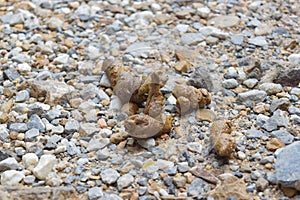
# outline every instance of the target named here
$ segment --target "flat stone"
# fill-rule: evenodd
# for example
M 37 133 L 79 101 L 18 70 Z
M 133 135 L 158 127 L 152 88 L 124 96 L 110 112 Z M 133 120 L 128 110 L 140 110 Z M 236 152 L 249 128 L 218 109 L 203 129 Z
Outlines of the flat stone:
M 3 142 L 8 142 L 9 140 L 9 130 L 7 129 L 7 125 L 5 124 L 0 124 L 0 140 Z
M 249 139 L 254 139 L 263 138 L 261 137 L 265 136 L 267 135 L 263 132 L 259 130 L 251 129 L 249 130 L 247 130 L 246 133 L 246 137 Z
M 203 7 L 197 8 L 197 12 L 201 18 L 205 18 L 205 19 L 209 16 L 210 12 L 210 9 L 209 8 L 205 6 L 206 7 Z
M 13 186 L 18 185 L 25 176 L 24 175 L 21 171 L 12 170 L 8 170 L 4 172 L 1 175 L 1 185 L 8 186 Z
M 292 54 L 288 56 L 288 58 L 289 62 L 297 64 L 300 64 L 300 54 Z
M 103 170 L 100 175 L 101 175 L 101 178 L 103 182 L 107 184 L 111 184 L 115 183 L 120 176 L 120 175 L 115 169 L 109 168 L 104 170 Z
M 191 142 L 187 144 L 187 146 L 188 150 L 193 152 L 200 153 L 202 152 L 202 145 L 198 142 Z
M 259 89 L 264 91 L 267 92 L 268 95 L 273 95 L 278 93 L 282 91 L 282 86 L 280 84 L 270 83 L 264 83 L 260 85 L 259 84 Z
M 53 168 L 57 161 L 55 156 L 50 154 L 48 155 L 42 155 L 39 161 L 37 166 L 33 169 L 33 174 L 38 178 L 42 180 L 44 180 L 47 176 L 53 169 Z
M 200 33 L 186 33 L 182 35 L 181 38 L 182 43 L 188 45 L 195 45 L 205 40 L 205 37 Z
M 90 140 L 88 144 L 87 149 L 88 152 L 95 151 L 96 151 L 103 148 L 107 146 L 110 142 L 109 138 L 97 138 L 96 136 L 94 137 Z
M 284 71 L 279 74 L 278 78 L 275 79 L 274 82 L 277 83 L 281 84 L 283 86 L 288 86 L 297 87 L 299 85 L 300 81 L 300 69 L 299 67 L 297 68 L 288 68 L 288 69 Z
M 300 150 L 299 152 L 300 146 L 300 141 L 297 141 L 287 146 L 280 151 L 275 162 L 275 171 L 276 177 L 278 181 L 282 186 L 289 187 L 293 187 L 299 191 L 300 191 Z
M 131 54 L 132 56 L 143 57 L 148 57 L 148 54 L 155 49 L 149 45 L 151 44 L 143 42 L 136 42 L 138 43 L 134 43 L 127 47 L 128 48 L 124 51 L 127 53 Z
M 268 42 L 267 42 L 265 37 L 261 36 L 258 36 L 254 38 L 250 38 L 248 41 L 249 44 L 251 44 L 261 47 L 268 45 Z
M 238 25 L 239 21 L 240 21 L 239 17 L 235 16 L 227 15 L 222 15 L 224 16 L 213 17 L 215 18 L 211 19 L 209 23 L 217 27 L 223 28 L 230 27 Z
M 294 138 L 294 136 L 287 131 L 285 130 L 276 130 L 278 131 L 273 131 L 271 132 L 271 136 L 276 138 L 280 140 L 287 145 L 287 144 L 291 144 L 293 142 Z
M 55 31 L 61 29 L 61 25 L 62 26 L 64 22 L 59 18 L 55 16 L 51 17 L 47 22 L 47 26 L 52 30 Z
M 272 33 L 272 26 L 268 24 L 264 23 L 261 23 L 260 25 L 256 27 L 254 31 L 255 35 L 260 36 L 264 35 L 268 35 Z
M 67 54 L 59 54 L 54 60 L 54 64 L 68 64 L 69 61 L 69 57 L 71 57 Z
M 238 98 L 239 100 L 244 102 L 247 101 L 261 102 L 264 101 L 267 95 L 268 94 L 264 91 L 260 90 L 253 89 L 255 90 L 251 90 L 246 92 L 240 93 L 238 94 Z
M 9 129 L 12 131 L 20 132 L 24 132 L 28 130 L 27 124 L 25 123 L 19 123 L 15 122 L 17 123 L 12 123 L 9 125 Z
M 81 135 L 82 136 L 91 136 L 96 133 L 99 132 L 100 132 L 101 128 L 100 129 L 96 123 L 80 123 L 79 129 L 78 131 Z
M 151 138 L 146 138 L 148 139 L 139 139 L 138 138 L 137 143 L 143 147 L 143 148 L 147 149 L 151 147 L 154 147 L 156 144 L 155 139 Z
M 124 174 L 126 175 L 123 175 L 120 177 L 119 178 L 117 181 L 117 186 L 119 191 L 120 191 L 125 188 L 129 186 L 134 182 L 134 178 L 133 176 L 129 174 Z
M 10 157 L 8 158 L 7 158 L 1 161 L 0 164 L 0 171 L 13 170 L 21 169 L 22 167 L 16 160 L 15 158 Z
M 15 68 L 11 68 L 4 70 L 4 76 L 11 81 L 12 81 L 18 78 L 20 75 Z

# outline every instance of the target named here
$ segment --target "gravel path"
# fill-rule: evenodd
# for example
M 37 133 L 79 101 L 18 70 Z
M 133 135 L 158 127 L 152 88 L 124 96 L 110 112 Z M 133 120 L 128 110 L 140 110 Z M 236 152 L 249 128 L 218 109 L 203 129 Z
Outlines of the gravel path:
M 220 0 L 216 1 L 164 0 L 133 1 L 129 0 L 88 1 L 54 0 L 0 0 L 0 168 L 1 184 L 0 189 L 4 199 L 20 198 L 37 199 L 112 199 L 148 200 L 155 199 L 205 199 L 210 200 L 267 199 L 300 199 L 300 12 L 299 0 L 279 1 L 256 1 Z M 171 127 L 164 127 L 163 134 L 156 137 L 146 137 L 154 124 L 146 125 L 136 133 L 128 132 L 128 112 L 124 111 L 124 96 L 135 87 L 131 81 L 150 77 L 152 82 L 158 72 L 169 78 L 162 84 L 160 77 L 156 89 L 148 89 L 141 97 L 155 95 L 163 109 L 163 115 L 169 116 Z M 112 60 L 124 69 L 123 78 L 116 87 L 104 69 L 108 60 Z M 149 101 L 141 100 L 138 105 L 130 105 L 133 113 L 155 113 L 158 105 L 147 108 Z M 206 96 L 211 101 L 209 105 L 201 104 L 200 109 L 193 110 L 193 99 L 202 100 L 194 94 Z M 135 139 L 138 133 L 144 134 L 142 139 Z M 226 119 L 228 124 L 220 123 L 219 119 Z M 190 94 L 176 96 L 181 92 Z

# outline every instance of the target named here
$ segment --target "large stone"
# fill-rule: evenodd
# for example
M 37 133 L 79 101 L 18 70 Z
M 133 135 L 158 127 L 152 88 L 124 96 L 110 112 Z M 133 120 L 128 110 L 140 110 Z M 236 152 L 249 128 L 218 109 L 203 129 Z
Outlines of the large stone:
M 55 156 L 53 155 L 42 155 L 40 159 L 37 166 L 33 169 L 33 174 L 38 178 L 42 180 L 44 180 L 47 176 L 53 169 L 53 168 L 57 161 Z
M 300 81 L 300 70 L 299 66 L 298 68 L 289 67 L 288 69 L 284 71 L 279 74 L 278 78 L 275 79 L 274 82 L 277 83 L 281 84 L 283 86 L 290 86 L 295 87 L 299 85 Z
M 31 95 L 36 98 L 45 97 L 45 102 L 49 104 L 54 106 L 55 105 L 61 103 L 65 101 L 71 97 L 71 93 L 75 90 L 74 89 L 73 87 L 68 85 L 64 82 L 60 82 L 52 80 L 43 81 L 35 80 L 34 81 L 30 83 L 31 89 Z
M 278 184 L 279 182 L 282 186 L 289 187 L 293 187 L 299 191 L 300 191 L 300 150 L 299 152 L 300 146 L 300 141 L 297 141 L 287 146 L 281 150 L 277 156 L 277 158 L 275 164 L 275 173 L 277 178 Z
M 21 165 L 17 162 L 15 158 L 9 157 L 11 158 L 7 158 L 1 161 L 0 164 L 0 172 L 3 171 L 8 170 L 12 170 L 21 169 Z
M 23 173 L 19 171 L 13 170 L 8 170 L 4 172 L 1 175 L 1 185 L 10 186 L 14 186 L 19 184 L 21 180 L 25 177 Z

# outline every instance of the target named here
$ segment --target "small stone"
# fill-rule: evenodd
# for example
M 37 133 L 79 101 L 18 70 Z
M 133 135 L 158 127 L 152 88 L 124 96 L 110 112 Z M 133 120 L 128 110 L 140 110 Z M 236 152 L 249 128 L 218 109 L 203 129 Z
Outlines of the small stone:
M 25 132 L 25 138 L 24 138 L 26 142 L 30 142 L 35 140 L 34 139 L 38 136 L 39 136 L 39 130 L 35 128 L 34 128 L 32 129 L 31 129 Z
M 174 162 L 166 160 L 160 159 L 158 159 L 156 163 L 156 165 L 159 169 L 163 170 L 170 169 L 170 168 L 174 167 Z
M 7 129 L 7 125 L 5 124 L 0 124 L 0 140 L 3 142 L 8 142 L 9 140 L 9 130 Z
M 271 151 L 274 151 L 280 148 L 286 147 L 285 146 L 285 144 L 280 140 L 276 138 L 272 138 L 269 142 L 267 142 L 266 148 Z
M 300 97 L 300 88 L 292 88 L 292 90 L 290 92 L 291 95 L 294 95 L 298 97 L 299 99 Z
M 97 136 L 94 136 L 89 142 L 86 150 L 89 152 L 96 151 L 103 148 L 107 146 L 110 142 L 109 138 L 97 138 Z
M 222 84 L 224 88 L 228 89 L 232 89 L 236 88 L 239 84 L 236 79 L 227 79 L 223 81 Z
M 53 169 L 53 168 L 57 161 L 55 156 L 53 155 L 42 155 L 39 161 L 37 166 L 33 169 L 33 174 L 38 178 L 42 180 L 44 180 L 47 176 Z
M 239 151 L 238 150 L 237 155 L 240 160 L 243 160 L 247 157 L 245 153 L 241 151 Z
M 176 29 L 180 32 L 185 33 L 188 29 L 189 25 L 183 24 L 178 24 L 177 26 L 176 24 Z
M 28 129 L 34 129 L 34 128 L 39 130 L 40 132 L 44 133 L 46 129 L 46 126 L 45 125 L 38 115 L 34 114 L 32 115 L 31 116 L 28 122 L 27 121 L 27 125 Z
M 242 45 L 244 41 L 244 35 L 240 34 L 236 34 L 238 35 L 233 35 L 229 38 L 231 38 L 231 42 L 236 45 Z
M 268 131 L 272 131 L 277 129 L 277 127 L 288 127 L 289 118 L 288 117 L 284 111 L 280 110 L 276 110 L 273 114 L 273 116 L 268 119 L 267 120 L 263 126 L 263 128 L 267 130 Z
M 115 169 L 109 168 L 104 170 L 103 170 L 100 175 L 101 175 L 101 178 L 103 182 L 107 184 L 111 184 L 115 183 L 120 176 L 120 175 Z
M 29 100 L 29 98 L 30 96 L 28 91 L 26 90 L 21 90 L 23 91 L 19 91 L 16 95 L 16 97 L 15 101 L 19 103 L 21 102 L 25 102 L 25 101 Z
M 240 93 L 238 94 L 238 98 L 239 100 L 244 102 L 249 101 L 260 102 L 264 101 L 267 95 L 268 94 L 264 91 L 258 90 L 251 90 L 246 92 Z
M 143 147 L 143 148 L 147 149 L 151 147 L 154 147 L 156 144 L 155 139 L 151 138 L 147 138 L 149 139 L 139 139 L 138 138 L 137 143 Z
M 288 58 L 289 62 L 297 64 L 300 64 L 300 54 L 292 54 L 288 56 Z
M 300 191 L 300 150 L 299 152 L 300 145 L 300 141 L 297 141 L 287 146 L 280 151 L 275 162 L 275 171 L 276 177 L 279 183 L 283 186 L 288 187 L 292 187 Z
M 129 174 L 126 174 L 120 177 L 119 178 L 117 181 L 117 186 L 119 191 L 120 191 L 125 188 L 129 186 L 134 182 L 134 178 L 133 176 Z
M 26 154 L 22 156 L 22 162 L 25 168 L 29 170 L 33 170 L 34 166 L 35 168 L 38 163 L 38 158 L 36 154 L 32 153 L 26 153 Z
M 69 119 L 65 125 L 65 132 L 68 133 L 73 133 L 79 130 L 79 126 L 80 126 L 78 121 L 73 119 Z
M 97 125 L 98 124 L 100 128 L 107 128 L 107 124 L 105 120 L 101 118 L 97 121 Z
M 258 191 L 263 191 L 261 192 L 265 191 L 265 190 L 269 184 L 267 180 L 265 178 L 261 177 L 260 176 L 256 182 L 256 189 L 257 187 Z
M 258 80 L 254 78 L 250 78 L 252 79 L 248 79 L 243 82 L 244 85 L 251 89 L 255 87 L 258 82 Z
M 9 129 L 12 131 L 19 132 L 24 132 L 28 130 L 27 124 L 25 123 L 12 123 L 9 125 Z
M 270 83 L 264 83 L 260 85 L 259 88 L 259 89 L 264 91 L 267 92 L 268 95 L 273 95 L 278 93 L 282 91 L 282 86 L 280 84 Z
M 214 18 L 210 20 L 210 24 L 211 24 L 217 27 L 223 28 L 230 27 L 238 25 L 239 21 L 240 21 L 239 17 L 235 16 L 228 15 L 224 15 L 222 16 L 214 17 Z
M 183 188 L 186 184 L 186 178 L 183 176 L 175 176 L 173 179 L 173 181 L 176 187 L 181 188 Z
M 1 161 L 0 164 L 0 172 L 8 170 L 13 170 L 20 169 L 21 167 L 21 165 L 17 162 L 15 158 L 8 157 L 10 158 L 7 158 Z
M 17 77 L 18 79 L 20 75 L 15 68 L 10 68 L 6 70 L 4 70 L 4 73 L 5 77 L 11 81 L 13 81 L 17 79 Z
M 189 167 L 188 162 L 180 162 L 182 163 L 178 163 L 178 171 L 182 173 L 184 173 L 188 171 L 189 169 Z
M 193 152 L 200 153 L 202 152 L 202 145 L 198 142 L 191 142 L 187 144 L 187 146 L 188 150 Z
M 127 53 L 131 54 L 132 56 L 143 57 L 148 57 L 149 53 L 155 49 L 149 45 L 151 44 L 143 42 L 136 42 L 138 43 L 134 43 L 127 47 L 128 48 L 124 51 Z
M 273 131 L 271 132 L 271 136 L 276 138 L 283 142 L 283 143 L 287 145 L 287 144 L 291 144 L 293 142 L 294 138 L 294 136 L 287 131 L 285 130 L 276 130 L 278 131 Z
M 270 111 L 273 113 L 275 110 L 279 109 L 283 110 L 287 110 L 290 105 L 289 99 L 285 98 L 281 98 L 279 99 L 273 100 L 270 106 Z
M 1 175 L 1 185 L 8 186 L 14 186 L 18 185 L 25 176 L 24 175 L 22 172 L 14 170 L 8 170 L 4 172 Z
M 203 41 L 204 41 L 205 37 L 200 33 L 186 33 L 182 35 L 181 38 L 182 43 L 188 45 L 195 45 Z
M 262 23 L 260 25 L 256 27 L 254 31 L 255 35 L 260 36 L 264 35 L 268 35 L 272 33 L 272 26 L 268 24 Z
M 62 180 L 60 176 L 55 172 L 51 172 L 47 175 L 46 180 L 46 184 L 52 187 L 57 187 L 61 185 L 63 181 Z
M 211 122 L 215 120 L 216 119 L 216 115 L 215 114 L 212 110 L 206 109 L 199 109 L 198 111 L 197 109 L 196 115 L 196 119 L 199 121 L 206 121 Z
M 175 64 L 174 68 L 178 71 L 180 72 L 184 72 L 185 73 L 189 71 L 191 65 L 190 62 L 186 61 L 187 60 L 183 60 L 179 62 L 180 63 Z
M 197 8 L 197 13 L 198 13 L 200 17 L 205 19 L 208 18 L 208 17 L 210 13 L 210 9 L 207 7 L 200 7 L 202 8 Z
M 36 179 L 35 176 L 31 175 L 27 176 L 26 175 L 23 179 L 24 183 L 25 183 L 29 185 L 33 184 L 34 183 Z
M 248 41 L 249 44 L 251 44 L 261 47 L 268 45 L 268 42 L 267 42 L 265 37 L 261 36 L 258 36 L 254 38 L 250 38 Z
M 29 72 L 31 71 L 31 66 L 29 64 L 25 63 L 20 63 L 22 64 L 18 64 L 18 71 L 22 73 Z
M 263 137 L 264 136 L 266 136 L 266 134 L 260 130 L 250 129 L 251 130 L 247 130 L 246 133 L 246 137 L 249 139 L 259 139 Z
M 205 192 L 204 189 L 204 185 L 205 185 L 203 180 L 199 178 L 195 178 L 192 182 L 188 189 L 188 195 L 195 196 L 199 196 Z
M 101 187 L 93 187 L 89 189 L 88 194 L 88 199 L 91 200 L 97 200 L 103 197 L 103 192 Z
M 61 29 L 61 27 L 63 24 L 64 22 L 59 18 L 54 16 L 52 17 L 47 21 L 47 25 L 51 30 L 55 31 Z

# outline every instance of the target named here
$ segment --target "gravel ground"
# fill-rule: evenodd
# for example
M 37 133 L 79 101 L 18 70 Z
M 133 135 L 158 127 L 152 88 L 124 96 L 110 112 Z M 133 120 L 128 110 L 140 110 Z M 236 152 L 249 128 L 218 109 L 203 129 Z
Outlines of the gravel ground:
M 256 199 L 300 199 L 300 47 L 300 4 L 298 0 L 256 1 L 220 0 L 216 1 L 162 0 L 133 1 L 127 0 L 90 1 L 52 0 L 34 0 L 28 1 L 0 0 L 0 150 L 0 160 L 1 190 L 5 199 L 19 198 L 28 199 L 128 199 L 132 200 L 171 199 Z M 169 78 L 157 91 L 164 109 L 163 113 L 172 117 L 172 128 L 158 137 L 148 137 L 144 128 L 154 128 L 150 125 L 140 128 L 143 139 L 139 139 L 125 127 L 129 117 L 122 108 L 122 93 L 133 87 L 119 82 L 119 86 L 115 86 L 105 71 L 103 62 L 108 59 L 126 67 L 131 77 L 149 77 L 158 70 Z M 211 93 L 211 103 L 204 108 L 179 114 L 177 107 L 179 101 L 174 90 L 177 84 L 183 86 L 182 92 L 204 88 Z M 225 135 L 232 144 L 229 152 L 222 156 L 220 149 L 224 147 L 211 143 Z M 225 134 L 225 126 L 219 124 L 217 119 L 224 119 L 231 123 L 232 130 Z M 148 103 L 142 101 L 137 108 L 139 115 L 145 111 Z M 192 97 L 186 99 L 184 105 L 192 105 Z M 216 139 L 211 139 L 216 134 Z

